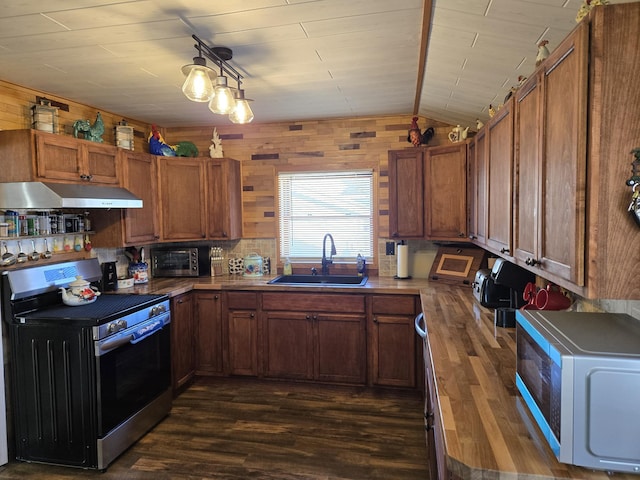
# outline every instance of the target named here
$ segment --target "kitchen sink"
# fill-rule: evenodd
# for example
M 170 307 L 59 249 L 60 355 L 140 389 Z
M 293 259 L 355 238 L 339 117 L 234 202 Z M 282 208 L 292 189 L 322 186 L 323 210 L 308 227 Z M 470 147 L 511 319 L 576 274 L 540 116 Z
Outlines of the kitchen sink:
M 364 286 L 369 278 L 367 276 L 345 275 L 315 275 L 293 274 L 291 275 L 280 275 L 266 283 L 268 284 L 299 285 L 313 285 L 354 286 Z

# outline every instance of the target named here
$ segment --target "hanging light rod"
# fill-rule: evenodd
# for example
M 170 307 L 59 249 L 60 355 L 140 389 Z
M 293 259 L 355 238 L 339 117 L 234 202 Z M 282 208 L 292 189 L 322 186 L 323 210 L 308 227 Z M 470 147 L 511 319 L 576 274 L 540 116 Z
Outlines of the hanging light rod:
M 232 50 L 226 47 L 210 47 L 203 42 L 203 41 L 193 33 L 192 38 L 197 42 L 194 46 L 200 53 L 215 64 L 231 78 L 237 82 L 239 89 L 241 85 L 243 76 L 238 71 L 228 64 L 228 60 L 232 59 Z

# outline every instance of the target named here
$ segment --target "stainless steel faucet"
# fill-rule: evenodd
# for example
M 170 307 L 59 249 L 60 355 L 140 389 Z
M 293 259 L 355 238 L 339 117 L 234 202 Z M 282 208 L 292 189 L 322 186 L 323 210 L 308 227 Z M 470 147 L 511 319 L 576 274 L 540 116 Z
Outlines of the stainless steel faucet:
M 329 265 L 333 263 L 332 258 L 337 252 L 336 251 L 334 240 L 331 234 L 328 233 L 324 235 L 323 242 L 322 262 L 321 275 L 329 275 Z M 330 239 L 331 243 L 330 257 L 327 260 L 326 255 L 326 243 L 327 237 Z

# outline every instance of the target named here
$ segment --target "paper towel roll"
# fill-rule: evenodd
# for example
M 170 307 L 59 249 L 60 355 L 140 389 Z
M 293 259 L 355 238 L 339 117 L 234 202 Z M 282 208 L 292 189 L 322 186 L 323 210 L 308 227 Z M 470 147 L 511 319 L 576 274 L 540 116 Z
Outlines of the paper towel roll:
M 396 253 L 397 259 L 397 278 L 409 278 L 409 249 L 408 245 L 398 244 Z

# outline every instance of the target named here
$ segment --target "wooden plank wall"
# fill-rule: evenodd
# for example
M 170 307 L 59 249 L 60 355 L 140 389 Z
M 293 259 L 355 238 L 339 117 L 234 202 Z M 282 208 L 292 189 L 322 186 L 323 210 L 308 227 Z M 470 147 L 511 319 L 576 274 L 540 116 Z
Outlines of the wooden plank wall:
M 386 116 L 331 119 L 295 122 L 259 123 L 259 118 L 249 125 L 234 125 L 219 116 L 212 114 L 211 124 L 206 126 L 171 128 L 159 128 L 169 145 L 181 141 L 191 141 L 198 147 L 201 156 L 208 156 L 214 126 L 220 135 L 225 156 L 242 161 L 243 207 L 243 238 L 277 238 L 275 175 L 278 169 L 289 170 L 304 166 L 323 168 L 342 168 L 367 167 L 374 169 L 377 175 L 378 217 L 378 237 L 388 237 L 388 195 L 387 152 L 392 149 L 413 148 L 406 140 L 412 114 Z M 73 122 L 78 119 L 88 119 L 93 122 L 98 111 L 96 108 L 43 92 L 0 81 L 0 129 L 22 129 L 31 127 L 31 109 L 38 95 L 69 106 L 67 111 L 59 110 L 60 133 L 71 135 Z M 453 126 L 422 118 L 417 122 L 423 130 L 430 126 L 434 128 L 435 135 L 428 145 L 438 145 L 448 143 L 447 135 Z M 150 125 L 127 117 L 128 124 L 135 128 L 135 151 L 148 151 L 147 137 L 150 131 Z M 123 118 L 114 112 L 101 111 L 105 125 L 104 143 L 115 143 L 113 127 Z

